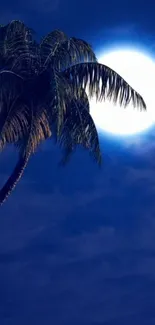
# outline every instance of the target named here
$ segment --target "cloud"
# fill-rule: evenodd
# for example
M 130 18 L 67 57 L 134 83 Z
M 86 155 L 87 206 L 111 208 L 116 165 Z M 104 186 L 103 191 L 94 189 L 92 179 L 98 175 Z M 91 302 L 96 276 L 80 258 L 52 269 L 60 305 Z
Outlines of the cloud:
M 154 317 L 155 246 L 154 191 L 155 185 L 154 168 L 150 160 L 145 161 L 145 154 L 141 155 L 141 160 L 145 162 L 143 166 L 136 165 L 135 154 L 131 155 L 130 160 L 126 164 L 124 148 L 124 156 L 113 152 L 111 143 L 111 156 L 116 158 L 104 162 L 103 170 L 99 171 L 91 163 L 87 164 L 87 156 L 77 153 L 66 169 L 57 169 L 56 164 L 58 157 L 47 150 L 42 150 L 33 158 L 23 179 L 6 205 L 1 208 L 0 229 L 0 284 L 1 288 L 0 299 L 0 319 L 2 324 L 19 325 L 51 323 L 62 325 L 69 324 L 96 324 L 119 325 L 139 323 L 143 325 L 151 325 Z

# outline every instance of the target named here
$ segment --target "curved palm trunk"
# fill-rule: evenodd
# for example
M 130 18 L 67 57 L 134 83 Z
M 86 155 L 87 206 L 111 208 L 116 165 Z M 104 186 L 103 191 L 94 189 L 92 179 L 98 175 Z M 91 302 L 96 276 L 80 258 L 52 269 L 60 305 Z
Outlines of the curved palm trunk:
M 11 175 L 6 182 L 0 191 L 0 205 L 1 205 L 6 201 L 8 197 L 11 193 L 15 187 L 17 183 L 20 179 L 21 178 L 26 167 L 30 157 L 30 153 L 29 155 L 21 156 L 18 161 Z

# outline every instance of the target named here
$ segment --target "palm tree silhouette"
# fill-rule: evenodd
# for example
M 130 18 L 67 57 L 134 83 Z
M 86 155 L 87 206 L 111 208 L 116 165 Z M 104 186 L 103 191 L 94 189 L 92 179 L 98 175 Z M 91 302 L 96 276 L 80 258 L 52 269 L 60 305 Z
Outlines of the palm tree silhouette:
M 4 26 L 0 26 L 0 148 L 1 152 L 8 144 L 13 144 L 17 149 L 19 154 L 19 158 L 14 170 L 0 191 L 0 205 L 4 202 L 12 191 L 21 177 L 28 162 L 31 156 L 36 150 L 40 143 L 50 137 L 53 137 L 58 145 L 62 146 L 63 154 L 62 162 L 64 165 L 78 145 L 81 145 L 89 151 L 99 165 L 101 164 L 101 155 L 97 131 L 94 123 L 89 111 L 89 98 L 96 95 L 96 99 L 101 101 L 108 98 L 114 102 L 120 101 L 120 105 L 127 106 L 131 101 L 134 106 L 140 107 L 140 109 L 146 109 L 145 103 L 142 97 L 119 75 L 107 66 L 98 63 L 95 55 L 90 45 L 81 39 L 71 38 L 61 31 L 55 30 L 50 33 L 39 42 L 36 42 L 34 38 L 34 32 L 22 22 L 15 20 Z

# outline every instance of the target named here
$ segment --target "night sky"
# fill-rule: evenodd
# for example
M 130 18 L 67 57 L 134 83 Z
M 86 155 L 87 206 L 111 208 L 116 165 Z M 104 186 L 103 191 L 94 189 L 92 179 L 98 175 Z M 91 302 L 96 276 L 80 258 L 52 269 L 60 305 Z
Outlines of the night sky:
M 100 134 L 100 139 L 104 162 L 101 171 L 94 163 L 87 152 L 78 150 L 65 168 L 59 166 L 61 155 L 59 149 L 54 146 L 51 140 L 42 145 L 32 158 L 21 181 L 12 195 L 0 210 L 0 325 L 132 325 L 155 325 L 155 126 L 153 128 L 141 135 L 119 139 L 105 134 Z M 24 2 L 13 0 L 6 0 L 0 7 L 0 23 L 7 23 L 12 19 L 21 19 L 36 31 L 36 37 L 43 35 L 54 29 L 60 29 L 72 36 L 83 38 L 92 44 L 96 53 L 111 46 L 127 44 L 146 50 L 155 56 L 155 5 L 152 0 L 142 1 L 133 0 L 129 1 L 113 0 L 109 1 L 97 0 L 73 0 L 28 0 Z M 15 164 L 16 153 L 10 148 L 1 155 L 0 164 L 1 185 L 7 177 Z

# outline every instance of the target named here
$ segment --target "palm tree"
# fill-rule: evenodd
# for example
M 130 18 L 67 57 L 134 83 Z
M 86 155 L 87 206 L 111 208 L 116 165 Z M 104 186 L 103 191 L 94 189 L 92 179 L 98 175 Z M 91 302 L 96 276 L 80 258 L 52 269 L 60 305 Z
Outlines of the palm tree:
M 119 101 L 121 105 L 125 106 L 132 102 L 134 106 L 147 109 L 143 99 L 123 78 L 107 66 L 98 63 L 95 55 L 90 45 L 81 39 L 71 38 L 61 31 L 55 30 L 50 33 L 39 42 L 35 41 L 33 31 L 20 21 L 11 21 L 8 25 L 0 27 L 0 148 L 1 152 L 8 144 L 13 144 L 17 149 L 19 154 L 19 158 L 14 170 L 0 191 L 0 205 L 4 202 L 12 191 L 21 177 L 28 162 L 31 156 L 36 150 L 41 142 L 48 138 L 53 137 L 58 145 L 62 147 L 64 155 L 63 154 L 62 163 L 66 163 L 68 159 L 77 146 L 81 145 L 89 151 L 99 165 L 101 164 L 101 155 L 97 131 L 94 123 L 89 111 L 89 99 L 95 95 L 97 100 L 104 100 L 106 97 L 115 102 Z

